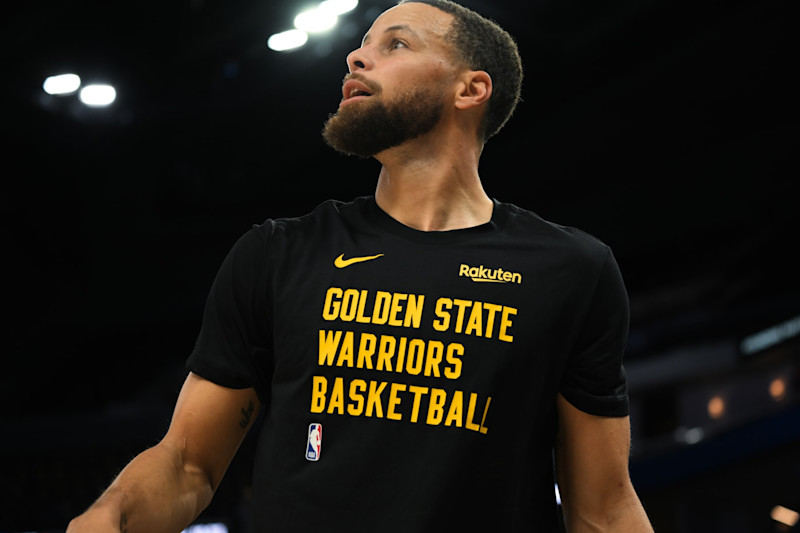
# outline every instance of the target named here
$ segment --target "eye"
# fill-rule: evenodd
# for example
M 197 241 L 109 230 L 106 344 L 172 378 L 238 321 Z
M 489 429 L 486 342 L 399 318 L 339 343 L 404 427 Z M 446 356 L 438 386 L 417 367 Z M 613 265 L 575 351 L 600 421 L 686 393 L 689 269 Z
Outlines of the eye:
M 402 41 L 398 39 L 393 39 L 390 44 L 390 49 L 392 50 L 404 48 L 407 48 L 407 45 Z

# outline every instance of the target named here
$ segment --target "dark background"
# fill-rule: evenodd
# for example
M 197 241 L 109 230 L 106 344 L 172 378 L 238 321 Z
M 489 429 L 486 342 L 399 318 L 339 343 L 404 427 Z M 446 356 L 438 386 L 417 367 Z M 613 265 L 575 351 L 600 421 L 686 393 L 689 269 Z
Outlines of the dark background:
M 346 56 L 387 3 L 365 0 L 334 30 L 292 53 L 276 53 L 265 47 L 268 35 L 289 28 L 300 1 L 186 0 L 171 2 L 32 1 L 7 7 L 0 36 L 4 98 L 2 225 L 5 312 L 0 384 L 0 531 L 58 530 L 87 505 L 135 453 L 156 442 L 164 431 L 197 333 L 208 288 L 228 248 L 250 225 L 271 217 L 302 215 L 324 200 L 372 194 L 379 167 L 375 161 L 346 158 L 326 148 L 318 132 L 338 103 Z M 518 40 L 526 71 L 522 102 L 506 129 L 488 143 L 480 169 L 488 195 L 530 209 L 553 221 L 582 228 L 611 245 L 625 277 L 633 311 L 627 359 L 633 402 L 632 475 L 658 532 L 776 532 L 769 511 L 778 504 L 800 509 L 800 346 L 791 338 L 748 358 L 737 348 L 743 337 L 800 316 L 796 145 L 795 24 L 788 1 L 560 0 L 464 1 L 466 5 L 498 21 Z M 72 97 L 51 97 L 40 89 L 46 76 L 67 72 L 116 85 L 119 98 L 108 108 L 91 110 Z M 204 519 L 223 519 L 236 531 L 235 511 L 247 500 L 249 439 Z M 712 420 L 706 414 L 707 400 L 716 394 L 726 400 L 725 416 Z M 787 388 L 775 401 L 763 391 L 778 377 Z

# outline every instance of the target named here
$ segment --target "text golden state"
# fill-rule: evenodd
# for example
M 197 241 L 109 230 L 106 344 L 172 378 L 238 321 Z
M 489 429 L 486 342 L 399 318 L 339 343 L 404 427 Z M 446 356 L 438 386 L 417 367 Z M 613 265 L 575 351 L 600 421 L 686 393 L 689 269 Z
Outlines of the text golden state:
M 492 398 L 488 391 L 466 391 L 457 389 L 415 385 L 396 381 L 388 374 L 418 376 L 457 383 L 462 374 L 465 348 L 460 342 L 449 342 L 407 335 L 425 323 L 426 295 L 330 287 L 326 292 L 321 318 L 329 322 L 370 324 L 387 327 L 405 328 L 401 335 L 372 332 L 356 332 L 344 328 L 319 330 L 319 367 L 344 367 L 387 373 L 387 380 L 353 379 L 315 375 L 312 379 L 310 412 L 369 417 L 466 429 L 484 434 L 488 432 L 487 419 Z M 518 309 L 494 303 L 442 297 L 431 305 L 433 320 L 429 323 L 435 331 L 481 337 L 507 343 L 513 342 L 512 326 Z

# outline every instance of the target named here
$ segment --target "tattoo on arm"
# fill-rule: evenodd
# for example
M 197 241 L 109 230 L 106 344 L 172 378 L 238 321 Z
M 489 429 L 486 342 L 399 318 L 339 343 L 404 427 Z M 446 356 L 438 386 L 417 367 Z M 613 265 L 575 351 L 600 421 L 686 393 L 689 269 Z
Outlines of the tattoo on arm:
M 128 531 L 128 520 L 127 513 L 122 513 L 120 520 L 120 526 L 119 524 L 120 533 L 127 533 Z
M 253 414 L 254 410 L 254 404 L 252 400 L 250 400 L 247 409 L 241 408 L 242 418 L 239 423 L 240 427 L 245 428 L 247 427 Z

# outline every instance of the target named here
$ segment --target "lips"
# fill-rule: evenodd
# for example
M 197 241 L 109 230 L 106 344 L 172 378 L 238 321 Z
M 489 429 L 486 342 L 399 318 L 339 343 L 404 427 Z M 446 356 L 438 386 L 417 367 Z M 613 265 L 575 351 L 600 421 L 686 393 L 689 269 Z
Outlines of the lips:
M 349 78 L 344 83 L 342 89 L 342 94 L 343 98 L 341 104 L 350 103 L 354 101 L 364 99 L 372 96 L 376 91 L 365 83 L 357 79 Z

